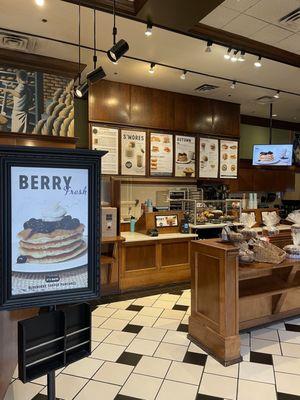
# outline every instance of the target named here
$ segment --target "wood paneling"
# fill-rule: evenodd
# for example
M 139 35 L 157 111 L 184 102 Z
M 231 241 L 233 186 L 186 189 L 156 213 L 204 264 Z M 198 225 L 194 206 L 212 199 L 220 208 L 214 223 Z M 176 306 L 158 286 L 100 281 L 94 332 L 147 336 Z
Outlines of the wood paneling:
M 240 131 L 240 106 L 237 104 L 207 99 L 200 97 L 181 94 L 149 88 L 102 80 L 91 87 L 89 97 L 89 120 L 95 122 L 111 123 L 139 127 L 168 130 L 174 132 L 199 133 L 213 135 L 239 137 Z
M 125 258 L 126 271 L 143 270 L 141 269 L 155 268 L 156 264 L 155 255 L 155 243 L 151 243 L 149 244 L 145 244 L 142 246 L 139 244 L 126 247 Z
M 0 144 L 3 145 L 29 146 L 39 147 L 64 148 L 75 148 L 76 143 L 78 138 L 70 137 L 64 137 L 41 135 L 29 134 L 6 132 L 0 132 Z
M 98 83 L 91 86 L 89 93 L 89 120 L 91 121 L 110 122 L 118 124 L 130 124 L 130 96 L 131 86 L 127 84 L 112 82 L 103 80 Z
M 162 243 L 161 250 L 161 259 L 162 259 L 161 263 L 162 267 L 166 266 L 170 266 L 184 264 L 188 264 L 189 262 L 189 242 L 177 242 L 175 241 L 171 243 Z
M 241 123 L 255 126 L 268 127 L 270 126 L 270 119 L 246 115 L 241 115 Z M 300 123 L 296 123 L 274 119 L 272 121 L 272 127 L 277 129 L 281 129 L 295 131 L 300 132 Z

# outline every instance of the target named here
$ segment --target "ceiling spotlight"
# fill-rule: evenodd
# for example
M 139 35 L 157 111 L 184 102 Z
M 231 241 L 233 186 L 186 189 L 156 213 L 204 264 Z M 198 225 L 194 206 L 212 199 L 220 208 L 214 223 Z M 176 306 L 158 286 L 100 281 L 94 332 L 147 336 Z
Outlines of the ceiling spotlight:
M 40 6 L 41 7 L 45 5 L 45 1 L 43 0 L 35 0 L 36 5 Z
M 181 79 L 183 80 L 187 79 L 186 78 L 187 71 L 185 70 L 183 70 L 182 74 L 180 76 Z
M 277 114 L 272 114 L 272 117 L 277 117 Z
M 212 48 L 213 42 L 212 41 L 208 41 L 207 44 L 207 46 L 205 50 L 206 53 L 211 53 L 212 52 Z
M 245 51 L 241 51 L 240 56 L 238 58 L 239 63 L 240 62 L 244 62 L 245 60 Z
M 273 97 L 277 99 L 281 98 L 280 97 L 280 91 L 278 90 L 276 94 L 275 93 Z
M 119 60 L 129 49 L 129 46 L 127 42 L 123 39 L 121 39 L 115 44 L 113 46 L 107 53 L 108 57 L 111 60 L 109 61 L 115 62 Z
M 231 89 L 235 89 L 236 87 L 236 81 L 232 81 L 231 85 L 230 86 Z
M 224 55 L 224 59 L 229 60 L 231 58 L 230 54 L 232 49 L 230 48 L 229 47 L 227 51 Z
M 254 62 L 254 66 L 258 68 L 262 66 L 261 57 L 260 55 L 257 60 Z
M 76 97 L 81 98 L 85 98 L 83 97 L 87 94 L 88 90 L 88 82 L 86 81 L 83 83 L 78 85 L 76 89 L 75 90 Z
M 233 62 L 237 62 L 238 58 L 237 56 L 238 50 L 235 50 L 231 58 L 232 63 Z
M 151 21 L 148 21 L 147 23 L 147 27 L 145 32 L 145 36 L 147 37 L 151 36 L 153 32 L 152 31 L 153 25 Z
M 88 74 L 87 73 L 87 78 L 88 82 L 92 84 L 104 78 L 105 78 L 106 74 L 102 67 L 100 66 Z
M 150 65 L 149 72 L 150 74 L 154 74 L 155 70 L 156 63 L 155 65 L 155 63 L 151 63 Z

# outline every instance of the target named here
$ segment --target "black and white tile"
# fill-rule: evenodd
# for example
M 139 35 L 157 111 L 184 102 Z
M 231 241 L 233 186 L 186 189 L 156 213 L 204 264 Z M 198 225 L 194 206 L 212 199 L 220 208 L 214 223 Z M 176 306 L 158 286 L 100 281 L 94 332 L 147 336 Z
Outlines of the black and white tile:
M 294 318 L 252 331 L 241 333 L 241 350 L 243 357 L 242 363 L 225 368 L 187 338 L 188 320 L 190 313 L 190 289 L 182 290 L 177 289 L 169 293 L 158 294 L 104 304 L 94 308 L 92 322 L 92 353 L 90 357 L 73 364 L 57 372 L 57 398 L 68 400 L 140 400 L 300 400 L 300 318 Z M 19 400 L 46 399 L 46 378 L 41 378 L 25 385 L 18 380 L 16 371 L 4 400 Z

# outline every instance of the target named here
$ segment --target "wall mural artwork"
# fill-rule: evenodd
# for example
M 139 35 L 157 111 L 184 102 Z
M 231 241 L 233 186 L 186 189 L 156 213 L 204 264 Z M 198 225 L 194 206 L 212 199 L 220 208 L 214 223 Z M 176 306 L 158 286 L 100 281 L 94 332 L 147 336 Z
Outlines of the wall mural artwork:
M 4 132 L 25 133 L 29 133 L 54 136 L 74 136 L 74 104 L 73 93 L 74 81 L 69 78 L 40 72 L 36 72 L 20 69 L 4 67 L 0 67 L 0 131 Z

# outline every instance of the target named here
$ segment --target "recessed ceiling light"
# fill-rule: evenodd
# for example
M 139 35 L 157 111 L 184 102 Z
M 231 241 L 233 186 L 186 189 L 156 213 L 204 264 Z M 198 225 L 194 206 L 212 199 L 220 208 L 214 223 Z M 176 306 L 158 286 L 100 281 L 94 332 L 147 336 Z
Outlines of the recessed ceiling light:
M 45 5 L 45 0 L 35 0 L 36 5 L 37 5 L 41 7 Z
M 257 60 L 254 62 L 254 66 L 258 68 L 260 68 L 262 66 L 261 57 L 260 55 Z
M 151 63 L 150 65 L 149 72 L 150 74 L 154 74 L 155 70 L 156 63 L 155 65 L 155 63 Z
M 187 79 L 186 78 L 187 71 L 185 70 L 183 70 L 182 74 L 180 76 L 181 79 L 183 80 Z

